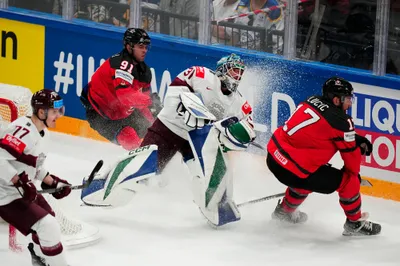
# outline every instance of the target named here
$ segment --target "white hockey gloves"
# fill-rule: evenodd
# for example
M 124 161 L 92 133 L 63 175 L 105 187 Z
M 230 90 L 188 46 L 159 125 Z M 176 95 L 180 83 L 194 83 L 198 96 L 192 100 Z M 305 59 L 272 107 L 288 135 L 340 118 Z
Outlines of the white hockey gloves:
M 203 103 L 201 99 L 195 94 L 190 92 L 184 92 L 180 94 L 180 99 L 181 101 L 177 108 L 178 115 L 183 116 L 186 125 L 191 128 L 195 129 L 202 128 L 207 124 L 211 122 L 216 120 L 216 118 L 207 108 Z
M 247 120 L 243 120 L 239 121 L 238 117 L 231 117 L 214 123 L 214 127 L 220 131 L 218 138 L 222 147 L 223 147 L 225 151 L 234 150 L 240 151 L 248 148 L 250 142 L 254 141 L 256 134 L 252 126 Z

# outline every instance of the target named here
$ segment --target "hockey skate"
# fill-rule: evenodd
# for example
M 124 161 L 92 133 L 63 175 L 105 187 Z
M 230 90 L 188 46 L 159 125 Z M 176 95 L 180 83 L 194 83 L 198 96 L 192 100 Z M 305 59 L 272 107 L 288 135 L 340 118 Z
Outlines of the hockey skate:
M 47 266 L 46 261 L 45 259 L 37 255 L 36 254 L 34 251 L 34 245 L 33 243 L 29 243 L 28 247 L 29 253 L 30 251 L 32 264 L 34 266 Z
M 282 206 L 281 200 L 279 200 L 277 206 L 271 216 L 272 220 L 279 220 L 286 223 L 295 224 L 301 224 L 306 222 L 308 218 L 307 214 L 298 210 L 296 210 L 292 213 L 285 211 L 283 207 Z
M 381 225 L 370 221 L 367 221 L 368 217 L 368 213 L 362 213 L 362 215 L 360 219 L 354 222 L 347 219 L 344 225 L 344 230 L 342 234 L 345 236 L 369 236 L 376 235 L 380 234 L 381 230 Z

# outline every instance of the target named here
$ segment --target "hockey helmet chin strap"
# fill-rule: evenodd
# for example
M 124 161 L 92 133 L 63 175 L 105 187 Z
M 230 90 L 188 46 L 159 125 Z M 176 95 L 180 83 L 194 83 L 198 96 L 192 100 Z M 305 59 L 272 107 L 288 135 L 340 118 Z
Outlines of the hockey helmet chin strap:
M 42 121 L 47 128 L 48 128 L 47 120 L 48 116 L 48 109 L 46 109 L 44 110 L 45 116 L 45 118 L 43 119 L 40 118 L 38 114 L 38 112 L 36 115 L 40 121 Z
M 65 106 L 63 104 L 63 100 L 58 100 L 53 102 L 53 107 L 47 108 L 48 109 L 43 109 L 45 114 L 45 118 L 43 119 L 40 118 L 38 114 L 38 110 L 35 114 L 38 119 L 43 122 L 46 127 L 48 128 L 47 120 L 48 118 L 48 110 L 51 108 L 57 109 L 61 115 L 62 116 L 64 115 L 65 111 Z

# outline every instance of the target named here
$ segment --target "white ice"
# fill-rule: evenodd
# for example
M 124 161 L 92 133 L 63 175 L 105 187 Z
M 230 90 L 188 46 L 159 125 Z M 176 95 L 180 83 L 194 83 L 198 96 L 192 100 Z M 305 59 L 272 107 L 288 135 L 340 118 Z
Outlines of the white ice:
M 119 266 L 178 265 L 189 266 L 284 265 L 336 265 L 366 266 L 375 265 L 400 265 L 399 238 L 400 203 L 366 196 L 363 197 L 363 210 L 370 212 L 371 219 L 382 224 L 382 234 L 376 237 L 364 238 L 350 238 L 341 236 L 342 228 L 345 219 L 336 194 L 326 195 L 311 194 L 301 209 L 309 214 L 309 219 L 306 224 L 297 226 L 284 225 L 271 221 L 270 215 L 277 204 L 277 200 L 270 200 L 241 208 L 242 220 L 216 230 L 209 227 L 192 201 L 186 169 L 177 155 L 167 169 L 163 178 L 169 182 L 166 187 L 153 187 L 148 191 L 137 195 L 128 207 L 108 210 L 80 206 L 79 192 L 74 192 L 60 203 L 69 213 L 100 228 L 102 235 L 101 242 L 82 249 L 67 250 L 68 259 L 71 266 Z M 87 174 L 99 159 L 111 160 L 123 152 L 120 148 L 114 145 L 56 133 L 52 133 L 52 143 L 49 147 L 49 154 L 46 164 L 51 172 L 75 184 L 81 182 L 83 176 Z M 284 187 L 278 183 L 265 166 L 264 157 L 244 153 L 231 155 L 231 161 L 234 168 L 235 198 L 237 203 L 284 191 Z M 0 266 L 30 266 L 30 256 L 26 250 L 20 255 L 7 250 L 8 233 L 5 226 L 0 226 Z

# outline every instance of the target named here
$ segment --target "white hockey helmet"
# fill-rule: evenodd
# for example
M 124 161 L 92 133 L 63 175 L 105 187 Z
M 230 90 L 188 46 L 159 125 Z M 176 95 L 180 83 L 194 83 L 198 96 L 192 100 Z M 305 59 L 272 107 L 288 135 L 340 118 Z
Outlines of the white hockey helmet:
M 218 76 L 221 81 L 229 91 L 234 92 L 236 91 L 241 79 L 246 67 L 242 59 L 237 55 L 232 53 L 231 55 L 222 57 L 217 63 L 216 71 L 216 75 Z

